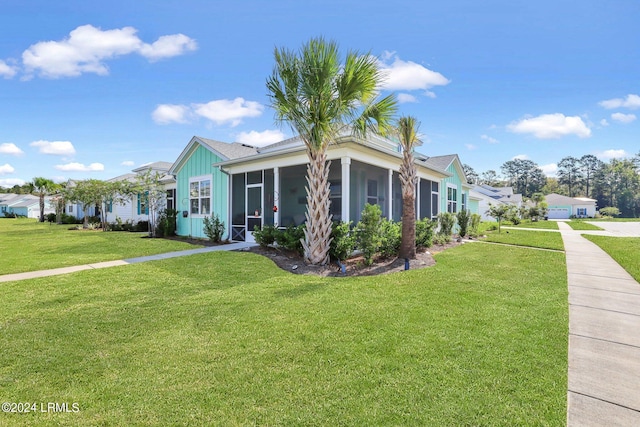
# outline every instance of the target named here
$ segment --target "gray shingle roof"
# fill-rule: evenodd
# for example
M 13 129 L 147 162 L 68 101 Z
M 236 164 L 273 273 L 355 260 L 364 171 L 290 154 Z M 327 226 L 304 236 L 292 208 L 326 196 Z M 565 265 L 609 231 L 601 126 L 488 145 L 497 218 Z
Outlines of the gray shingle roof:
M 200 141 L 230 160 L 257 154 L 258 152 L 257 148 L 236 142 L 232 143 L 227 143 L 213 140 L 201 137 L 197 137 Z
M 437 170 L 446 171 L 449 165 L 453 162 L 457 155 L 454 154 L 452 155 L 436 156 L 430 157 L 422 162 L 428 167 L 433 168 Z

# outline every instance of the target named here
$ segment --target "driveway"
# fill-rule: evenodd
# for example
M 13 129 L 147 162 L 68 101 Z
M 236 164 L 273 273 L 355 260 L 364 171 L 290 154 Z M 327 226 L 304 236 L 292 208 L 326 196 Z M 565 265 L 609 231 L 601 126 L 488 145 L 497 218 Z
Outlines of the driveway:
M 640 221 L 634 222 L 617 222 L 595 221 L 587 221 L 603 229 L 607 232 L 614 236 L 619 237 L 640 237 Z

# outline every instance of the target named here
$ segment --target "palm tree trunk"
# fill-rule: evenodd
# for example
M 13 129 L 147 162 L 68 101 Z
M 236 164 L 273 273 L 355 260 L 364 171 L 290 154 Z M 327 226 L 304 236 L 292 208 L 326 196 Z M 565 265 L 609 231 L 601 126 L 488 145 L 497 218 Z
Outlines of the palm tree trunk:
M 328 179 L 330 164 L 326 160 L 326 149 L 313 152 L 308 150 L 310 161 L 307 167 L 307 204 L 305 238 L 302 242 L 305 262 L 312 265 L 325 265 L 329 263 L 329 252 L 331 240 L 331 227 L 332 223 L 329 209 L 330 203 L 330 188 Z
M 408 150 L 404 150 L 403 161 L 400 170 L 400 177 L 402 189 L 402 199 L 403 203 L 402 220 L 402 229 L 401 244 L 399 254 L 401 258 L 415 259 L 416 255 L 415 240 L 415 224 L 416 220 L 415 201 L 415 188 L 417 180 L 417 176 L 412 153 Z
M 44 222 L 44 216 L 45 202 L 45 198 L 44 194 L 40 194 L 39 197 L 40 218 L 39 222 Z

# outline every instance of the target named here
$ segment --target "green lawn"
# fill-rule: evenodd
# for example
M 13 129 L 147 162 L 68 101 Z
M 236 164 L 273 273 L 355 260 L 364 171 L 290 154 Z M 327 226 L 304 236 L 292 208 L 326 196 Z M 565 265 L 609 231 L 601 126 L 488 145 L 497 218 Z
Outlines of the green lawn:
M 435 267 L 374 277 L 326 278 L 294 275 L 278 269 L 270 260 L 250 253 L 214 253 L 4 284 L 0 308 L 0 397 L 3 402 L 77 402 L 79 413 L 0 414 L 0 425 L 159 425 L 505 425 L 563 425 L 566 421 L 568 309 L 564 253 L 470 243 L 437 254 Z
M 538 221 L 532 221 L 526 220 L 517 225 L 508 225 L 511 226 L 521 228 L 528 228 L 543 229 L 558 230 L 557 222 L 553 221 L 544 221 L 546 220 Z
M 510 229 L 502 228 L 501 234 L 496 231 L 486 232 L 486 238 L 482 239 L 483 241 L 513 245 L 559 250 L 565 250 L 560 232 L 548 231 L 539 231 Z
M 70 266 L 102 261 L 108 261 L 186 249 L 192 249 L 196 246 L 183 242 L 162 239 L 146 239 L 146 233 L 112 232 L 69 230 L 70 225 L 58 225 L 38 222 L 32 219 L 13 219 L 1 218 L 0 223 L 0 260 L 0 274 L 6 274 Z
M 567 222 L 567 223 L 572 229 L 577 230 L 603 230 L 602 228 L 595 225 L 591 223 L 586 220 L 572 220 Z
M 634 277 L 636 281 L 640 282 L 640 264 L 638 260 L 640 252 L 640 238 L 628 237 L 614 237 L 591 235 L 586 234 L 582 236 L 595 243 L 605 251 L 628 272 Z

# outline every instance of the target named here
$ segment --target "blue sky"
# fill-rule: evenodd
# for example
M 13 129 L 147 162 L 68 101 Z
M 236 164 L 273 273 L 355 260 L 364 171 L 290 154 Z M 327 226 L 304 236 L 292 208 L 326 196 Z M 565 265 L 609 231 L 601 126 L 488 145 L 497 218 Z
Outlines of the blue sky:
M 637 0 L 585 1 L 397 1 L 391 2 L 315 0 L 212 1 L 198 0 L 162 1 L 45 1 L 2 1 L 0 19 L 0 185 L 10 186 L 42 175 L 56 180 L 115 177 L 149 161 L 174 161 L 194 134 L 223 141 L 263 144 L 292 136 L 290 129 L 277 127 L 267 103 L 265 81 L 272 71 L 274 47 L 298 48 L 310 38 L 320 36 L 337 41 L 344 52 L 349 49 L 375 55 L 389 75 L 382 93 L 397 92 L 400 114 L 414 114 L 420 121 L 425 144 L 418 150 L 427 155 L 456 154 L 479 173 L 498 168 L 506 161 L 518 156 L 533 160 L 552 176 L 555 164 L 564 157 L 594 154 L 605 161 L 613 157 L 630 157 L 640 152 L 640 5 Z

